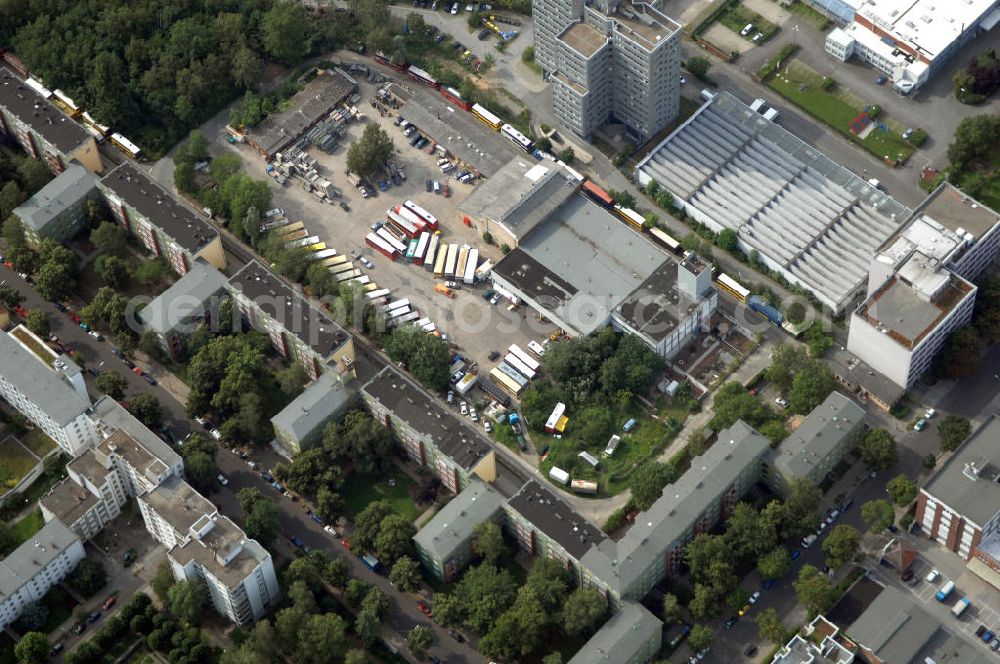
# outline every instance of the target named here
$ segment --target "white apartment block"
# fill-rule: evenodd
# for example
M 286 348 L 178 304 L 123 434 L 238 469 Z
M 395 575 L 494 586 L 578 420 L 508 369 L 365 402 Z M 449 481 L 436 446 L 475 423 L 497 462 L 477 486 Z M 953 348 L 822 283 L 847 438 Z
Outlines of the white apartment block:
M 46 524 L 30 539 L 22 544 L 0 562 L 0 629 L 5 629 L 16 620 L 27 605 L 42 599 L 49 589 L 66 577 L 86 555 L 80 537 L 56 519 Z
M 23 326 L 18 326 L 8 333 L 0 334 L 0 396 L 54 440 L 65 453 L 75 456 L 98 441 L 98 437 L 95 425 L 91 418 L 91 404 L 80 369 L 68 356 L 56 354 L 36 335 Z
M 914 212 L 910 222 L 885 242 L 872 260 L 869 274 L 867 298 L 852 315 L 847 350 L 901 387 L 908 389 L 928 370 L 935 356 L 951 333 L 971 320 L 976 288 L 972 283 L 997 256 L 1000 239 L 1000 215 L 972 199 L 950 184 L 944 183 Z
M 67 464 L 68 477 L 57 484 L 40 500 L 39 505 L 46 523 L 57 519 L 75 532 L 85 542 L 99 533 L 106 525 L 120 514 L 129 496 L 121 475 L 116 468 L 105 465 L 92 448 Z

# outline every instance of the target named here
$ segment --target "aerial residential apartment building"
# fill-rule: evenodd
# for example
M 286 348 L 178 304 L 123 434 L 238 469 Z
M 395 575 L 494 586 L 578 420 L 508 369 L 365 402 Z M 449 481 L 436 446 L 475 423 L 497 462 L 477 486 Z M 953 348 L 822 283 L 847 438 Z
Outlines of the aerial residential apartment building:
M 797 480 L 805 480 L 812 484 L 820 485 L 846 454 L 852 450 L 865 430 L 864 411 L 859 405 L 839 392 L 834 391 L 802 420 L 795 430 L 790 434 L 774 449 L 767 452 L 763 463 L 762 476 L 771 489 L 780 495 L 787 495 L 791 484 Z
M 620 608 L 581 648 L 568 664 L 645 664 L 653 660 L 659 653 L 662 643 L 663 626 L 659 619 L 637 602 L 625 601 Z
M 49 589 L 64 579 L 86 555 L 80 538 L 58 520 L 52 520 L 0 562 L 0 629 L 5 629 L 18 618 L 26 606 L 42 599 Z
M 953 331 L 968 324 L 971 319 L 977 289 L 972 283 L 996 257 L 1000 240 L 1000 216 L 946 182 L 936 189 L 914 213 L 909 223 L 884 242 L 870 263 L 867 299 L 852 313 L 847 349 L 860 359 L 901 387 L 908 389 L 929 369 L 935 356 Z
M 33 79 L 22 80 L 6 67 L 0 67 L 0 132 L 16 141 L 30 157 L 44 160 L 52 172 L 58 175 L 75 159 L 92 173 L 101 173 L 104 167 L 95 139 L 80 125 L 59 111 L 49 100 L 54 95 L 37 81 Z
M 56 354 L 36 335 L 23 326 L 18 326 L 8 333 L 0 333 L 0 396 L 54 440 L 65 453 L 75 456 L 98 441 L 98 436 L 95 424 L 90 416 L 92 407 L 80 368 L 68 356 Z
M 13 214 L 21 223 L 29 243 L 36 246 L 44 238 L 49 238 L 58 242 L 65 242 L 76 236 L 87 222 L 87 202 L 98 198 L 97 187 L 98 177 L 76 162 L 70 162 L 66 169 L 25 202 L 13 210 Z
M 554 111 L 565 127 L 588 139 L 596 129 L 610 122 L 620 122 L 636 141 L 642 142 L 654 135 L 676 117 L 679 107 L 681 25 L 658 10 L 656 2 L 632 2 L 628 0 L 597 0 L 585 3 L 579 0 L 534 0 L 536 58 L 548 75 L 552 90 Z
M 902 94 L 913 94 L 951 59 L 959 49 L 983 32 L 992 30 L 1000 21 L 1000 11 L 997 0 L 966 0 L 947 2 L 920 0 L 905 2 L 893 0 L 811 0 L 810 3 L 847 26 L 842 29 L 837 27 L 828 34 L 825 44 L 826 53 L 843 62 L 856 55 L 892 78 L 894 90 Z
M 474 432 L 441 408 L 427 393 L 392 367 L 387 366 L 361 388 L 361 398 L 375 419 L 395 432 L 407 456 L 417 464 L 428 468 L 450 492 L 457 494 L 468 485 L 473 474 L 488 483 L 496 480 L 497 464 L 495 451 Z
M 354 361 L 354 346 L 352 336 L 256 260 L 251 260 L 229 280 L 229 292 L 233 297 L 242 317 L 250 326 L 268 335 L 276 351 L 284 357 L 297 359 L 314 380 L 327 368 L 343 372 L 350 370 Z
M 214 321 L 222 295 L 226 290 L 229 281 L 220 271 L 199 258 L 190 267 L 189 271 L 137 313 L 145 329 L 156 335 L 162 349 L 176 361 L 183 352 L 185 339 L 202 324 L 232 325 L 231 321 Z
M 320 441 L 325 425 L 342 417 L 356 401 L 358 390 L 353 373 L 341 373 L 333 371 L 327 371 L 307 387 L 284 408 L 271 418 L 276 442 L 290 458 Z
M 944 547 L 955 552 L 968 563 L 968 568 L 1000 589 L 1000 447 L 996 444 L 1000 439 L 1000 416 L 992 415 L 965 441 L 920 490 L 915 518 L 925 534 Z
M 128 499 L 129 493 L 117 468 L 101 463 L 107 459 L 97 454 L 94 449 L 88 449 L 80 456 L 70 461 L 66 466 L 68 477 L 54 486 L 38 503 L 46 523 L 57 519 L 77 534 L 81 540 L 86 541 L 91 539 L 120 514 Z
M 113 169 L 99 181 L 98 187 L 117 222 L 138 239 L 143 246 L 156 256 L 164 258 L 176 273 L 184 276 L 199 257 L 220 270 L 227 267 L 221 237 L 212 225 L 155 182 L 130 162 L 125 162 Z
M 708 531 L 727 516 L 730 510 L 761 477 L 761 464 L 769 445 L 769 440 L 740 420 L 732 426 L 719 432 L 717 440 L 703 455 L 692 460 L 691 468 L 675 482 L 665 487 L 660 498 L 647 510 L 636 516 L 634 524 L 620 541 L 606 539 L 587 552 L 580 561 L 587 572 L 585 582 L 603 590 L 615 607 L 624 599 L 641 600 L 656 583 L 676 572 L 682 563 L 685 547 L 697 534 Z

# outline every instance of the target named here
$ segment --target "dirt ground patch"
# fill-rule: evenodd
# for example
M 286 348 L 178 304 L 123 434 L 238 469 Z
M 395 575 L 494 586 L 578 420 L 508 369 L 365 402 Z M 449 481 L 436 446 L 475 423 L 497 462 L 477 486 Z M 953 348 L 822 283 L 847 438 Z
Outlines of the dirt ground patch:
M 690 23 L 702 12 L 706 9 L 712 0 L 667 0 L 661 4 L 661 11 L 678 22 L 682 25 L 686 25 Z
M 748 51 L 753 47 L 752 43 L 744 39 L 739 35 L 720 23 L 716 22 L 709 27 L 701 36 L 705 39 L 724 51 L 743 53 Z
M 767 20 L 781 27 L 792 15 L 777 3 L 770 0 L 742 0 L 743 6 L 757 13 Z

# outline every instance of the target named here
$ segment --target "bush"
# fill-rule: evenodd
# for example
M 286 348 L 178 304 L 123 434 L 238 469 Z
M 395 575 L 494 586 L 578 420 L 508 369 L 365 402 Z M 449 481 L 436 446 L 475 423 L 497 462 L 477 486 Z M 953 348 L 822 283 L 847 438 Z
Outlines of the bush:
M 872 120 L 876 119 L 880 116 L 881 112 L 880 106 L 873 104 L 866 109 L 869 116 Z
M 825 91 L 831 91 L 836 84 L 834 79 L 828 77 L 824 77 L 820 85 L 820 88 Z
M 626 522 L 626 515 L 628 504 L 616 510 L 609 515 L 603 527 L 603 530 L 608 533 L 613 532 L 624 526 Z
M 793 43 L 785 46 L 781 50 L 776 56 L 760 67 L 756 73 L 756 78 L 761 81 L 765 80 L 788 58 L 795 54 L 799 49 L 798 45 Z
M 922 129 L 917 128 L 911 132 L 908 140 L 910 144 L 916 147 L 921 147 L 925 143 L 928 138 L 927 132 Z

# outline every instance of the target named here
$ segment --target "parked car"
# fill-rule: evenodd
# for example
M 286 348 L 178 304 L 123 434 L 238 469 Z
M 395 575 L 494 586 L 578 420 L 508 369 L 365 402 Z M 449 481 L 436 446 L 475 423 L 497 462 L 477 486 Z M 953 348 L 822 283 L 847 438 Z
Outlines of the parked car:
M 116 602 L 116 598 L 113 596 L 109 596 L 102 605 L 102 610 L 106 611 L 113 606 Z
M 902 574 L 901 579 L 904 582 L 906 582 L 913 578 L 914 574 L 913 570 L 909 569 Z
M 383 222 L 379 221 L 379 222 L 372 223 L 370 228 L 373 232 L 378 230 L 383 226 Z
M 157 382 L 153 377 L 148 374 L 143 374 L 142 377 L 146 382 L 152 386 L 156 386 Z
M 926 428 L 927 422 L 926 418 L 921 417 L 914 425 L 914 431 L 919 432 Z
M 724 624 L 724 629 L 728 630 L 732 628 L 735 623 L 738 622 L 738 617 L 734 616 L 726 620 Z
M 940 574 L 937 569 L 933 569 L 925 576 L 925 581 L 929 583 L 933 583 L 939 578 Z
M 488 357 L 489 361 L 493 361 L 497 360 L 500 356 L 501 355 L 498 351 L 494 350 L 490 352 Z
M 465 401 L 461 401 L 463 402 L 460 402 L 460 411 L 462 415 L 467 415 L 469 411 L 467 403 Z
M 100 619 L 102 615 L 100 611 L 94 611 L 87 616 L 88 623 L 92 624 L 96 622 Z
M 358 260 L 368 269 L 373 269 L 374 265 L 371 261 L 371 260 L 366 257 L 362 257 Z
M 217 476 L 218 481 L 224 486 L 228 485 L 229 481 L 223 474 L 219 473 Z
M 213 439 L 217 441 L 221 439 L 221 433 L 218 428 L 214 428 L 209 431 L 210 435 Z
M 423 601 L 418 601 L 417 604 L 418 607 L 421 612 L 429 617 L 433 615 L 430 607 Z
M 489 420 L 484 418 L 483 422 L 484 424 L 484 429 L 487 433 L 491 433 L 493 428 L 492 425 Z
M 320 525 L 324 525 L 322 520 L 317 514 L 313 513 L 310 514 L 310 519 L 316 523 Z
M 453 639 L 462 644 L 465 640 L 463 636 L 459 632 L 453 628 L 449 628 L 448 633 Z
M 339 533 L 333 526 L 328 524 L 324 526 L 324 531 L 334 537 L 339 537 Z
M 428 179 L 426 180 L 425 181 L 425 189 L 427 193 L 431 193 L 433 189 L 433 185 L 432 180 Z
M 759 591 L 754 591 L 750 596 L 749 600 L 749 604 L 753 605 L 754 604 L 759 600 L 761 596 L 761 592 Z
M 757 654 L 758 650 L 757 646 L 750 644 L 744 651 L 744 655 L 749 658 L 753 657 Z
M 787 409 L 789 405 L 788 401 L 782 397 L 778 396 L 774 400 L 777 405 L 783 409 Z

